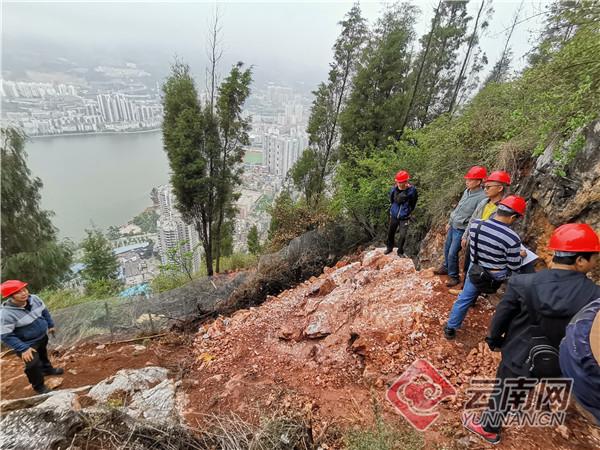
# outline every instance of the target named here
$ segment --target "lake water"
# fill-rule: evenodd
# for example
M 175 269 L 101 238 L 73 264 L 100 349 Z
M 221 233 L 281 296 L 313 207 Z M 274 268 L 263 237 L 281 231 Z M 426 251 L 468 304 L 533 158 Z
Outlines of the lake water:
M 162 147 L 162 135 L 160 131 L 143 133 L 61 136 L 32 139 L 27 142 L 28 164 L 33 174 L 41 179 L 44 184 L 41 203 L 43 208 L 53 210 L 56 214 L 53 219 L 61 237 L 68 237 L 78 241 L 85 235 L 85 229 L 94 225 L 105 230 L 108 226 L 124 224 L 152 204 L 150 197 L 151 188 L 169 182 L 169 169 L 167 157 Z
M 153 187 L 168 183 L 170 170 L 162 142 L 162 132 L 60 136 L 32 139 L 26 142 L 26 150 L 28 154 L 28 165 L 34 176 L 40 177 L 44 184 L 41 203 L 43 208 L 54 211 L 53 223 L 59 230 L 60 237 L 68 237 L 79 242 L 85 235 L 85 229 L 94 226 L 104 230 L 112 225 L 123 225 L 152 204 L 149 193 Z M 259 151 L 248 151 L 244 157 L 246 163 L 261 164 L 263 154 Z

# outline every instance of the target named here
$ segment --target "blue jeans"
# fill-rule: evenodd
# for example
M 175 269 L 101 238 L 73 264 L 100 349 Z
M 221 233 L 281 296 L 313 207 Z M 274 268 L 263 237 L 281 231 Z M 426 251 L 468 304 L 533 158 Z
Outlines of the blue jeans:
M 447 325 L 448 328 L 456 329 L 460 328 L 463 321 L 470 307 L 480 294 L 480 292 L 470 280 L 467 274 L 465 276 L 465 282 L 462 291 L 454 303 L 450 313 L 449 319 Z M 501 280 L 506 278 L 507 274 L 507 270 L 501 270 L 503 271 L 496 272 L 494 278 L 497 278 Z
M 451 310 L 449 319 L 447 324 L 448 328 L 459 329 L 468 311 L 474 300 L 476 300 L 480 292 L 471 282 L 468 276 L 465 276 L 465 282 L 461 293 L 460 293 Z
M 458 255 L 461 249 L 461 240 L 465 231 L 451 227 L 450 227 L 448 231 L 444 249 L 444 266 L 447 270 L 450 277 L 455 278 L 459 278 L 459 269 L 458 265 L 459 259 Z

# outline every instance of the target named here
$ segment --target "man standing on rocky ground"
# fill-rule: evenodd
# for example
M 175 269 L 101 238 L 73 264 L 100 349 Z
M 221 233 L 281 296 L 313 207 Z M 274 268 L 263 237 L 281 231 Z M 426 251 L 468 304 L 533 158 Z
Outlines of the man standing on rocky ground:
M 485 220 L 489 219 L 495 212 L 498 204 L 502 199 L 508 195 L 508 189 L 511 183 L 511 178 L 509 173 L 504 171 L 493 171 L 483 182 L 483 189 L 486 196 L 476 207 L 472 215 L 466 228 L 468 231 L 474 220 L 480 219 Z M 470 252 L 466 250 L 464 266 L 465 280 L 470 264 Z M 469 236 L 467 232 L 463 237 L 461 242 L 461 246 L 464 250 L 469 248 Z
M 502 423 L 500 419 L 508 414 L 510 406 L 501 406 L 502 391 L 509 388 L 509 380 L 525 377 L 536 379 L 560 377 L 558 348 L 571 319 L 584 307 L 600 297 L 600 287 L 586 276 L 599 262 L 600 240 L 594 230 L 588 224 L 566 224 L 557 228 L 552 235 L 548 246 L 554 253 L 550 269 L 531 274 L 514 275 L 509 281 L 506 292 L 498 306 L 491 322 L 486 340 L 492 351 L 500 351 L 503 355 L 496 374 L 499 387 L 490 398 L 488 408 L 477 422 L 466 419 L 464 425 L 468 430 L 493 443 L 499 442 Z
M 515 221 L 524 216 L 526 208 L 526 201 L 522 197 L 511 195 L 500 201 L 497 208 L 495 217 L 487 220 L 475 220 L 469 229 L 471 257 L 473 261 L 465 277 L 464 288 L 453 305 L 448 321 L 444 327 L 444 336 L 449 340 L 455 338 L 457 329 L 461 327 L 463 321 L 468 311 L 481 292 L 480 288 L 475 283 L 473 271 L 477 269 L 485 275 L 490 282 L 496 285 L 495 289 L 515 271 L 520 267 L 524 252 L 521 251 L 521 240 L 518 234 L 510 228 Z
M 447 236 L 444 248 L 444 262 L 442 266 L 433 272 L 437 275 L 448 275 L 450 279 L 446 282 L 446 286 L 451 287 L 458 285 L 460 282 L 459 267 L 459 253 L 461 249 L 461 241 L 470 219 L 476 208 L 486 197 L 481 185 L 487 175 L 487 171 L 484 167 L 478 166 L 473 166 L 464 177 L 466 188 L 458 204 L 451 214 L 447 225 L 446 226 Z
M 63 368 L 53 368 L 47 353 L 48 333 L 54 333 L 54 324 L 50 314 L 42 300 L 35 295 L 28 294 L 27 283 L 17 280 L 8 280 L 0 285 L 2 298 L 9 298 L 2 305 L 0 309 L 0 337 L 3 343 L 12 348 L 25 364 L 25 372 L 29 381 L 36 393 L 41 394 L 51 392 L 44 384 L 44 376 L 63 374 Z
M 397 255 L 404 257 L 404 246 L 411 215 L 416 206 L 418 196 L 416 188 L 408 182 L 410 178 L 409 172 L 404 171 L 399 171 L 395 177 L 396 185 L 389 191 L 390 207 L 390 219 L 388 231 L 387 246 L 384 255 L 393 252 L 396 230 L 399 230 Z

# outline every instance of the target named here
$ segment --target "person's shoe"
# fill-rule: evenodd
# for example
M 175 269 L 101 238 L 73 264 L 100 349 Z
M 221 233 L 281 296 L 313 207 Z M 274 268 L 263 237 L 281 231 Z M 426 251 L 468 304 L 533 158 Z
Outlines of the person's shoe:
M 49 376 L 58 375 L 62 375 L 64 372 L 65 371 L 61 368 L 51 368 L 49 369 L 43 370 L 43 374 Z
M 445 283 L 447 287 L 452 287 L 456 286 L 460 284 L 460 279 L 452 277 L 450 277 L 446 283 Z
M 461 289 L 449 289 L 448 292 L 453 295 L 460 295 L 462 291 Z
M 403 252 L 399 250 L 398 249 L 397 254 L 400 258 L 408 258 L 408 256 Z
M 482 425 L 474 423 L 472 420 L 465 420 L 463 417 L 463 425 L 466 429 L 487 441 L 489 443 L 494 444 L 498 444 L 500 441 L 500 437 L 499 433 L 489 432 L 484 429 Z
M 450 328 L 446 325 L 443 330 L 444 332 L 444 337 L 448 340 L 453 340 L 456 336 L 456 330 L 452 328 Z
M 50 393 L 52 390 L 47 387 L 48 386 L 43 385 L 42 386 L 38 388 L 34 388 L 34 390 L 38 395 Z
M 393 250 L 394 249 L 387 248 L 386 249 L 383 254 L 386 255 L 392 252 Z
M 434 274 L 437 275 L 447 275 L 448 273 L 448 271 L 446 267 L 442 265 L 443 266 L 441 266 L 433 271 Z

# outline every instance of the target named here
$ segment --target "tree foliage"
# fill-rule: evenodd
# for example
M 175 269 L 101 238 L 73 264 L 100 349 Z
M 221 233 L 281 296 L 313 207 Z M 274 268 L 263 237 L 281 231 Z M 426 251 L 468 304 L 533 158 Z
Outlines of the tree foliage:
M 133 218 L 133 223 L 140 227 L 143 233 L 156 233 L 157 229 L 157 222 L 159 217 L 154 209 L 148 209 Z
M 453 117 L 441 115 L 421 129 L 407 129 L 401 138 L 370 154 L 359 147 L 347 147 L 353 153 L 347 162 L 342 162 L 337 171 L 335 204 L 349 220 L 361 226 L 369 237 L 381 237 L 385 227 L 387 204 L 386 191 L 390 187 L 394 171 L 401 168 L 410 172 L 420 194 L 415 217 L 420 232 L 424 233 L 431 224 L 447 216 L 448 210 L 464 188 L 462 174 L 473 164 L 482 164 L 493 170 L 503 169 L 515 174 L 531 158 L 551 144 L 556 148 L 554 154 L 560 164 L 567 164 L 576 152 L 579 140 L 571 140 L 583 127 L 599 117 L 600 105 L 600 64 L 596 61 L 600 51 L 600 20 L 590 20 L 589 10 L 584 8 L 581 14 L 587 17 L 587 23 L 570 8 L 560 13 L 563 17 L 551 19 L 550 23 L 576 20 L 577 26 L 560 46 L 555 46 L 555 37 L 552 33 L 549 38 L 552 45 L 539 44 L 548 52 L 512 80 L 488 83 Z M 572 141 L 570 146 L 563 145 Z
M 409 104 L 410 81 L 409 77 L 411 66 L 411 48 L 415 35 L 414 26 L 418 10 L 414 5 L 403 3 L 387 8 L 379 20 L 362 56 L 361 61 L 353 81 L 353 88 L 346 107 L 341 116 L 341 145 L 352 145 L 367 151 L 372 148 L 379 148 L 385 146 L 390 138 L 395 138 L 401 135 L 401 125 Z M 344 149 L 343 158 L 349 157 Z
M 467 13 L 467 7 L 468 1 L 440 1 L 432 18 L 430 31 L 421 37 L 420 41 L 421 49 L 414 64 L 421 68 L 414 71 L 412 77 L 415 81 L 414 96 L 411 109 L 408 113 L 412 127 L 422 127 L 449 109 L 459 65 L 460 50 L 467 41 L 467 28 L 471 18 Z
M 254 255 L 258 255 L 261 251 L 261 247 L 258 230 L 256 225 L 253 225 L 250 229 L 247 236 L 247 246 L 250 253 Z
M 247 144 L 249 123 L 241 117 L 241 108 L 248 95 L 251 81 L 251 69 L 243 69 L 243 63 L 236 64 L 218 89 L 215 113 L 210 103 L 204 107 L 199 103 L 194 81 L 186 64 L 176 63 L 172 67 L 172 72 L 163 87 L 164 96 L 163 101 L 164 110 L 163 135 L 164 145 L 171 169 L 171 182 L 178 202 L 177 206 L 186 221 L 194 225 L 201 239 L 208 274 L 213 275 L 213 260 L 219 256 L 221 249 L 222 227 L 232 211 L 234 202 L 237 198 L 234 188 L 239 180 L 240 165 L 243 155 L 243 145 Z
M 101 231 L 93 229 L 94 230 L 86 230 L 87 237 L 82 241 L 83 256 L 81 261 L 85 266 L 81 273 L 86 287 L 86 291 L 91 295 L 96 295 L 100 297 L 107 296 L 118 291 L 122 283 L 118 279 L 118 272 L 119 264 L 108 240 Z
M 1 267 L 3 279 L 22 279 L 28 282 L 33 291 L 58 284 L 68 272 L 72 257 L 72 245 L 67 242 L 58 242 L 57 231 L 51 221 L 53 213 L 40 208 L 42 181 L 38 178 L 33 176 L 26 163 L 25 138 L 18 130 L 11 128 L 2 128 L 1 133 L 2 144 L 1 151 L 1 240 Z
M 312 106 L 307 128 L 310 146 L 293 168 L 292 178 L 296 186 L 304 195 L 307 203 L 312 204 L 318 202 L 325 189 L 326 181 L 334 168 L 337 158 L 337 148 L 339 141 L 339 118 L 346 104 L 349 93 L 352 88 L 352 80 L 355 73 L 359 58 L 364 48 L 368 33 L 365 19 L 361 15 L 360 5 L 355 4 L 340 23 L 342 30 L 333 47 L 334 57 L 330 67 L 327 82 L 320 83 L 317 90 L 313 92 L 315 97 Z

